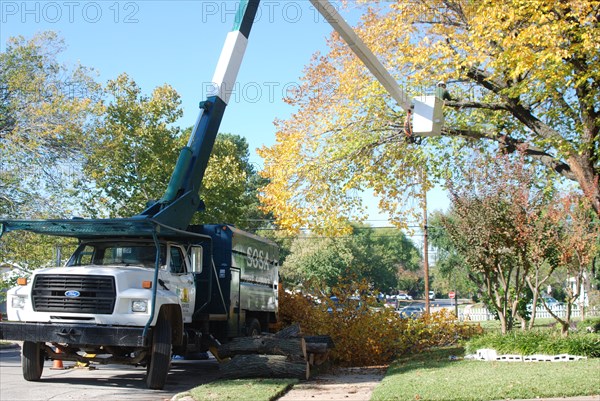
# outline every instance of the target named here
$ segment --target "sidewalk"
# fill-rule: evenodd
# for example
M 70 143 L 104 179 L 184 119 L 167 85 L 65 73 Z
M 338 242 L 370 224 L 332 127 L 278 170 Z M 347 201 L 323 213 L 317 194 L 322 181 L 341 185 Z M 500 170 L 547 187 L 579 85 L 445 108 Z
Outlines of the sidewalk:
M 373 390 L 385 376 L 386 368 L 377 368 L 357 368 L 337 369 L 334 373 L 319 375 L 314 379 L 297 384 L 287 393 L 277 401 L 346 401 L 366 401 L 370 400 Z

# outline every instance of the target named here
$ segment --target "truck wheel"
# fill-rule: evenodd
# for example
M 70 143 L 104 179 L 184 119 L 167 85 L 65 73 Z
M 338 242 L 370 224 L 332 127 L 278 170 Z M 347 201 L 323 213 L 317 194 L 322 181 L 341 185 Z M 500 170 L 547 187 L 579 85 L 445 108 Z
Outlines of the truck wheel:
M 28 381 L 39 381 L 42 374 L 45 356 L 41 346 L 43 344 L 29 341 L 24 341 L 22 348 L 22 370 L 24 379 Z
M 248 336 L 259 336 L 261 333 L 261 328 L 260 323 L 257 318 L 253 318 L 248 322 L 247 326 L 247 330 L 246 331 Z
M 170 366 L 172 343 L 172 335 L 170 322 L 160 316 L 154 329 L 150 358 L 147 366 L 146 383 L 148 388 L 160 390 L 164 387 Z

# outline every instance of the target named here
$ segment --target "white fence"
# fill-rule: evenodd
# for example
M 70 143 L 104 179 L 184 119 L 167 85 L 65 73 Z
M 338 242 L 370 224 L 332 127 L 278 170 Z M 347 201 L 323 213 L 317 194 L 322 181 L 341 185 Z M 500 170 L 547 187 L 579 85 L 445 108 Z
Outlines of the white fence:
M 485 307 L 473 307 L 468 305 L 463 309 L 459 311 L 459 320 L 481 321 L 494 320 L 495 318 L 493 314 Z M 552 310 L 558 317 L 562 318 L 566 317 L 567 309 L 565 305 L 561 305 L 553 308 Z M 552 315 L 543 307 L 538 307 L 536 310 L 536 318 L 552 318 Z M 585 311 L 585 316 L 600 316 L 600 310 L 590 308 Z M 576 307 L 571 310 L 571 318 L 580 318 L 580 309 Z

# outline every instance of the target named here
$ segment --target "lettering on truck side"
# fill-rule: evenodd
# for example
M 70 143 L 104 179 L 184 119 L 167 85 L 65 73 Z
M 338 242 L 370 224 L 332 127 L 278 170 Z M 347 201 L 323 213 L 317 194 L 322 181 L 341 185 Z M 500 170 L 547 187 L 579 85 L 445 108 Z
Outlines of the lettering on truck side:
M 269 265 L 269 253 L 262 250 L 248 246 L 246 253 L 246 258 L 248 266 L 262 270 L 269 270 L 270 266 Z

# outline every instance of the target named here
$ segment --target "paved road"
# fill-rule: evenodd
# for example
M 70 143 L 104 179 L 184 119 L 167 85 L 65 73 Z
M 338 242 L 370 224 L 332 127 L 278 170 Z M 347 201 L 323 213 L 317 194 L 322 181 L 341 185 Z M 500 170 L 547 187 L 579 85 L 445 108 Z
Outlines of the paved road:
M 455 308 L 455 300 L 451 299 L 438 299 L 434 300 L 430 300 L 430 307 L 434 307 Z M 425 307 L 425 300 L 418 299 L 411 301 L 401 301 L 401 306 L 414 305 Z M 470 302 L 465 299 L 458 300 L 459 305 L 466 304 Z
M 149 390 L 145 387 L 144 376 L 145 368 L 116 365 L 96 365 L 98 369 L 92 370 L 80 368 L 61 370 L 51 370 L 52 364 L 51 360 L 46 362 L 41 380 L 37 382 L 28 382 L 23 379 L 20 363 L 20 348 L 0 349 L 0 400 L 5 401 L 95 400 L 114 401 L 126 400 L 131 401 L 161 401 L 169 399 L 174 395 L 204 383 L 215 380 L 218 375 L 218 363 L 213 359 L 202 361 L 177 361 L 173 363 L 164 390 Z M 66 362 L 64 366 L 73 366 L 73 362 Z

